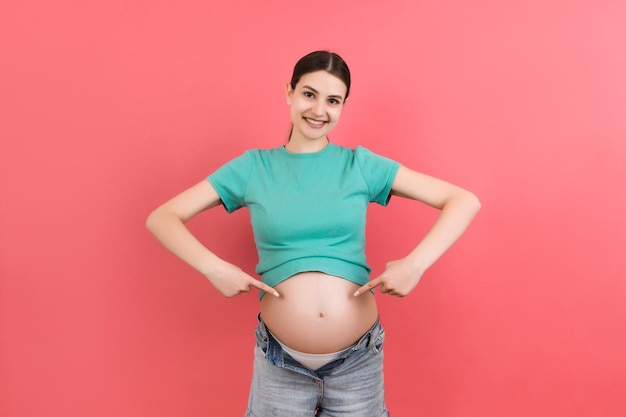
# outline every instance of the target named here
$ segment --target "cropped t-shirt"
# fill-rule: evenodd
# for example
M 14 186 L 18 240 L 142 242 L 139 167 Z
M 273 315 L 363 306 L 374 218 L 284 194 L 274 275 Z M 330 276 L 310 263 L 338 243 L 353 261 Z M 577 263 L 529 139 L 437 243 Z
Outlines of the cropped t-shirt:
M 369 281 L 370 268 L 366 262 L 365 251 L 365 224 L 368 203 L 373 202 L 386 206 L 390 199 L 391 187 L 400 164 L 362 147 L 352 149 L 329 143 L 323 150 L 313 153 L 291 153 L 282 146 L 277 148 L 249 150 L 221 167 L 208 177 L 229 213 L 244 207 L 248 208 L 259 259 L 256 270 L 264 283 L 273 286 L 300 272 L 318 271 L 364 285 Z

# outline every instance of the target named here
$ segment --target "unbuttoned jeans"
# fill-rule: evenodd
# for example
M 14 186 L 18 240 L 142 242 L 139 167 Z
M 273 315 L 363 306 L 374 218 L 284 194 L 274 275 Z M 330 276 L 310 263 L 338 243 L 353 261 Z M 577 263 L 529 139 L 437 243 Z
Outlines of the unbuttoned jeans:
M 283 350 L 280 345 L 267 330 L 259 316 L 259 324 L 255 331 L 256 343 L 254 350 L 254 369 L 246 417 L 379 417 L 389 416 L 384 400 L 383 358 L 384 330 L 378 320 L 366 334 L 339 358 L 314 371 L 304 367 Z

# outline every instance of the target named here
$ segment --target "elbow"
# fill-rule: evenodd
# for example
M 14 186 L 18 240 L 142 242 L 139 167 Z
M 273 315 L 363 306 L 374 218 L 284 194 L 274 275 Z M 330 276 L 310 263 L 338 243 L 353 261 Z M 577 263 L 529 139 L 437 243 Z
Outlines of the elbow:
M 457 207 L 473 217 L 479 211 L 481 207 L 481 203 L 478 197 L 473 193 L 467 190 L 463 189 L 458 189 L 454 196 L 449 199 L 442 207 L 442 209 L 449 204 Z
M 481 207 L 481 203 L 478 197 L 474 194 L 468 191 L 466 196 L 467 202 L 468 207 L 472 210 L 473 214 L 475 214 L 479 211 Z
M 184 220 L 164 206 L 160 206 L 148 215 L 145 224 L 146 229 L 154 235 L 158 237 L 169 230 L 173 224 L 184 223 Z
M 154 234 L 156 229 L 157 229 L 157 225 L 159 221 L 158 216 L 159 218 L 158 209 L 149 214 L 146 220 L 145 225 L 146 229 L 152 233 Z
M 149 214 L 145 222 L 145 226 L 148 231 L 152 232 L 153 222 L 154 224 L 153 216 L 154 212 L 153 212 Z

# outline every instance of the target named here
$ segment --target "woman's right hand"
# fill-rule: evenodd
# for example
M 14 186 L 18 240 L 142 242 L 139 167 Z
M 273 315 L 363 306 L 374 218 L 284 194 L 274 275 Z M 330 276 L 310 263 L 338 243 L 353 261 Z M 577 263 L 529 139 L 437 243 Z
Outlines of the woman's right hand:
M 222 260 L 213 263 L 209 271 L 206 275 L 207 278 L 218 291 L 223 295 L 230 298 L 241 294 L 250 292 L 252 286 L 273 295 L 279 298 L 279 294 L 275 289 L 245 273 L 241 268 Z
M 204 180 L 176 196 L 152 212 L 147 219 L 146 226 L 167 249 L 208 278 L 215 288 L 226 297 L 232 297 L 250 291 L 253 286 L 279 297 L 278 293 L 272 288 L 247 274 L 234 265 L 223 260 L 210 251 L 199 242 L 183 224 L 202 211 L 215 207 L 221 204 L 219 196 L 209 181 Z

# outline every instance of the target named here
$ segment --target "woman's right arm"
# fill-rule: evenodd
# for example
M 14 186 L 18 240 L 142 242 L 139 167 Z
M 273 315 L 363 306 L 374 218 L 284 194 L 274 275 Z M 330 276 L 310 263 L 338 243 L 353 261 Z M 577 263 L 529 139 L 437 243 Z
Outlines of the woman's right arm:
M 187 228 L 184 223 L 199 213 L 222 204 L 220 198 L 214 188 L 208 180 L 203 180 L 160 206 L 149 215 L 146 224 L 147 228 L 159 241 L 168 250 L 202 274 L 210 281 L 217 290 L 225 296 L 230 297 L 250 291 L 251 285 L 276 296 L 279 295 L 274 289 L 245 273 L 240 268 L 221 259 L 199 242 Z

